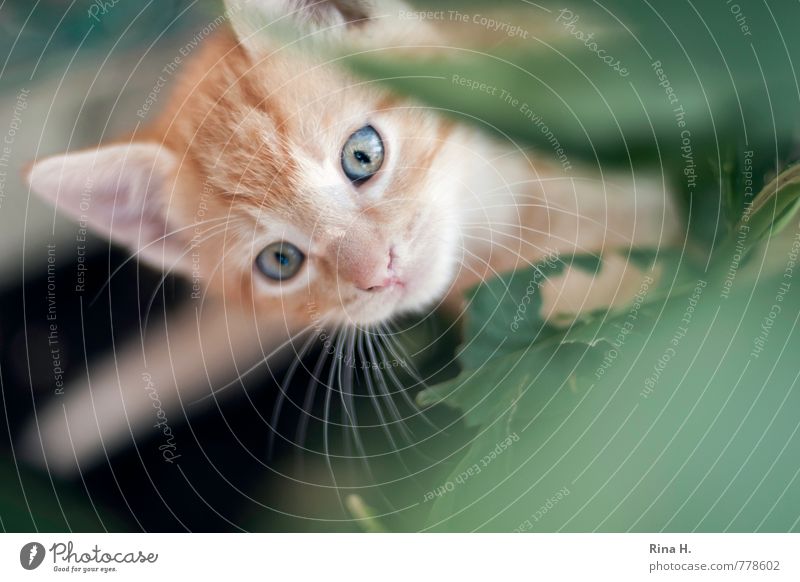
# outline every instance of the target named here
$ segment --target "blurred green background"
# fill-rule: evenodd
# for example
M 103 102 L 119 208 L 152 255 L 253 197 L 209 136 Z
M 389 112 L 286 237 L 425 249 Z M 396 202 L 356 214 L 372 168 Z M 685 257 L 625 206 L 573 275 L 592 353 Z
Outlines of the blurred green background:
M 417 9 L 445 11 L 444 23 L 464 41 L 424 51 L 388 51 L 346 59 L 352 69 L 524 148 L 555 156 L 553 137 L 573 164 L 605 171 L 658 173 L 678 196 L 688 230 L 682 247 L 656 253 L 631 253 L 629 260 L 669 273 L 665 282 L 649 290 L 636 312 L 596 313 L 566 330 L 549 328 L 530 309 L 523 332 L 509 333 L 509 323 L 536 272 L 558 272 L 564 265 L 539 265 L 473 290 L 463 334 L 443 314 L 398 324 L 398 340 L 426 382 L 423 390 L 408 372 L 397 372 L 426 417 L 397 396 L 409 433 L 387 424 L 370 398 L 356 399 L 364 450 L 354 446 L 346 421 L 330 428 L 327 453 L 321 423 L 312 421 L 304 450 L 290 439 L 275 439 L 256 412 L 270 417 L 277 391 L 266 375 L 251 381 L 257 389 L 196 417 L 177 436 L 188 448 L 180 472 L 162 465 L 148 442 L 73 482 L 63 482 L 17 464 L 8 440 L 0 448 L 0 517 L 5 530 L 115 530 L 418 531 L 797 531 L 800 527 L 799 345 L 800 285 L 794 279 L 798 232 L 796 160 L 800 94 L 795 64 L 800 43 L 791 26 L 800 21 L 798 2 L 471 2 L 416 2 Z M 97 21 L 86 16 L 92 2 L 6 3 L 0 12 L 7 59 L 0 75 L 3 102 L 9 118 L 22 89 L 30 89 L 24 134 L 14 146 L 12 165 L 77 143 L 90 144 L 130 125 L 164 63 L 219 11 L 217 3 L 118 3 Z M 32 323 L 19 316 L 22 298 L 34 301 L 42 287 L 41 245 L 52 238 L 74 236 L 74 226 L 60 222 L 9 181 L 0 213 L 6 243 L 0 344 L 6 433 L 12 435 L 42 394 L 18 343 L 19 328 Z M 138 299 L 123 293 L 86 315 L 98 331 L 108 328 L 108 313 Z M 454 84 L 453 74 L 502 89 L 517 102 Z M 106 271 L 125 258 L 97 243 L 96 269 Z M 294 435 L 299 416 L 287 411 L 276 428 L 280 435 Z M 288 387 L 300 400 L 308 389 L 308 377 L 300 373 Z M 565 262 L 592 271 L 604 268 L 601 261 L 566 257 Z M 166 310 L 181 297 L 181 282 L 174 281 L 163 300 Z M 550 136 L 524 114 L 523 103 L 551 130 Z M 742 224 L 742 212 L 748 202 L 759 208 Z M 363 379 L 354 378 L 356 394 L 366 394 Z M 98 355 L 106 343 L 99 339 L 89 350 Z M 501 23 L 493 33 L 482 17 Z M 784 230 L 768 241 L 774 224 Z

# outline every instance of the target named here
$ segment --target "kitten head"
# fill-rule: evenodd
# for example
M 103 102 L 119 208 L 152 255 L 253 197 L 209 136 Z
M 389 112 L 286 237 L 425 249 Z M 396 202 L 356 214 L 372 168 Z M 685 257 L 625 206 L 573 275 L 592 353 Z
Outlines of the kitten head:
M 454 210 L 450 126 L 429 112 L 350 76 L 334 62 L 344 46 L 365 46 L 405 39 L 397 5 L 359 1 L 232 0 L 227 6 L 232 32 L 221 33 L 189 61 L 159 122 L 127 142 L 46 159 L 35 164 L 28 175 L 31 188 L 69 214 L 136 252 L 141 258 L 167 270 L 181 271 L 212 292 L 239 297 L 258 311 L 290 317 L 367 324 L 428 306 L 444 294 L 454 275 L 458 234 Z M 294 23 L 296 51 L 282 34 L 269 34 L 274 22 Z

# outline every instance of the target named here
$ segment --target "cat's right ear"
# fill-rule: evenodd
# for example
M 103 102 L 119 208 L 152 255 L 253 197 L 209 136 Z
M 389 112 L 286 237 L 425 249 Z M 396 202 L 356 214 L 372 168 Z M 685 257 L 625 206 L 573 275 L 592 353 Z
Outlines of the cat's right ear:
M 185 256 L 185 238 L 170 225 L 168 219 L 169 200 L 178 164 L 175 154 L 156 144 L 144 143 L 131 143 L 104 146 L 99 148 L 50 157 L 34 163 L 27 172 L 27 181 L 31 190 L 72 218 L 86 225 L 93 231 L 129 248 L 139 257 L 161 269 L 186 271 L 190 261 Z
M 261 59 L 276 49 L 275 38 L 288 42 L 340 43 L 357 42 L 369 37 L 377 37 L 385 40 L 386 32 L 397 32 L 397 21 L 401 19 L 406 5 L 397 0 L 225 0 L 226 14 L 240 43 L 254 59 Z

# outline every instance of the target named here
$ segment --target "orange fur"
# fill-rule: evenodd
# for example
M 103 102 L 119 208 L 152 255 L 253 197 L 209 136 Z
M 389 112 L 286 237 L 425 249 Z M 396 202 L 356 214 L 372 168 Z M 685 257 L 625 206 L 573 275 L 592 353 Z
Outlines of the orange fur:
M 514 150 L 372 84 L 366 84 L 326 58 L 325 42 L 300 43 L 297 51 L 268 36 L 231 0 L 233 29 L 218 33 L 189 61 L 158 120 L 128 140 L 136 149 L 98 149 L 98 158 L 66 156 L 34 165 L 29 176 L 32 188 L 66 206 L 76 200 L 86 173 L 95 173 L 107 191 L 97 210 L 122 207 L 106 230 L 141 253 L 144 242 L 149 260 L 164 259 L 160 267 L 194 273 L 202 280 L 208 294 L 220 298 L 223 312 L 236 310 L 237 317 L 208 315 L 209 324 L 185 318 L 202 341 L 182 343 L 177 373 L 172 358 L 150 358 L 159 368 L 152 372 L 175 406 L 183 402 L 184 377 L 196 380 L 196 362 L 206 360 L 202 337 L 213 343 L 216 366 L 241 372 L 235 356 L 266 357 L 283 339 L 313 324 L 369 326 L 403 313 L 428 309 L 443 299 L 458 310 L 464 289 L 482 280 L 535 262 L 554 252 L 605 254 L 635 246 L 658 246 L 675 239 L 678 224 L 662 186 L 645 179 L 566 177 L 545 159 Z M 372 2 L 343 1 L 318 3 L 307 18 L 312 35 L 360 43 L 413 42 L 437 32 L 413 23 L 363 15 Z M 616 263 L 614 269 L 589 279 L 567 275 L 548 284 L 547 317 L 597 306 L 591 295 L 612 303 L 630 300 L 639 271 Z M 355 187 L 342 172 L 339 155 L 348 136 L 368 124 L 378 129 L 387 151 L 382 169 L 367 182 Z M 127 410 L 147 411 L 146 403 L 119 405 L 120 400 L 142 398 L 136 378 L 116 377 L 108 370 L 99 384 L 119 384 L 119 393 L 109 397 L 101 433 L 83 434 L 77 460 L 91 457 L 93 445 L 118 426 L 128 425 Z M 259 251 L 277 241 L 289 241 L 308 257 L 299 275 L 287 282 L 267 281 L 253 266 Z M 48 413 L 44 434 L 28 437 L 46 452 L 66 456 L 61 409 Z M 309 10 L 309 1 L 252 0 L 268 14 L 294 9 Z M 369 292 L 367 283 L 386 270 L 388 263 L 403 285 Z M 76 391 L 69 423 L 86 426 L 85 392 Z M 226 336 L 231 350 L 225 364 L 218 359 Z M 138 227 L 125 212 L 140 208 Z M 125 361 L 138 361 L 136 347 Z M 579 280 L 585 289 L 566 289 Z M 154 159 L 149 169 L 142 159 L 149 155 Z

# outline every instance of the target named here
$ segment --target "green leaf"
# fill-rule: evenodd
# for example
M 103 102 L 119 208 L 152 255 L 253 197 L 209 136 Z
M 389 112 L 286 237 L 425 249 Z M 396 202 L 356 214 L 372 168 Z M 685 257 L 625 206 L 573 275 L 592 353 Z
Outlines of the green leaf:
M 349 512 L 356 521 L 361 529 L 368 533 L 383 533 L 387 531 L 381 523 L 374 509 L 366 504 L 361 496 L 352 493 L 345 498 L 345 504 Z
M 538 381 L 527 364 L 543 367 L 547 360 L 514 356 L 494 359 L 478 372 L 426 393 L 460 409 L 476 431 L 457 466 L 428 492 L 422 502 L 431 504 L 427 529 L 450 531 L 654 531 L 786 531 L 798 529 L 796 506 L 800 501 L 795 459 L 800 452 L 800 437 L 792 411 L 800 402 L 796 366 L 789 365 L 800 341 L 792 332 L 793 318 L 775 322 L 768 341 L 776 340 L 775 348 L 753 358 L 753 335 L 734 333 L 740 325 L 756 335 L 774 297 L 772 285 L 754 298 L 743 296 L 720 305 L 714 288 L 700 285 L 697 292 L 673 297 L 664 309 L 642 312 L 635 324 L 643 333 L 628 337 L 604 375 L 598 378 L 589 367 L 570 375 L 580 350 L 571 357 L 552 359 Z M 800 296 L 796 293 L 784 301 L 784 308 L 800 311 Z
M 567 264 L 560 258 L 552 255 L 535 266 L 518 270 L 512 273 L 490 279 L 467 294 L 469 308 L 466 318 L 465 341 L 459 350 L 459 358 L 462 366 L 469 369 L 479 367 L 497 354 L 497 350 L 502 348 L 503 353 L 524 349 L 534 341 L 552 334 L 541 315 L 542 299 L 539 288 L 548 278 L 561 274 Z
M 750 204 L 745 204 L 744 209 L 738 221 L 725 241 L 723 241 L 715 252 L 714 277 L 728 269 L 728 263 L 731 256 L 739 255 L 742 260 L 747 258 L 754 248 L 767 239 L 778 234 L 796 217 L 800 204 L 800 165 L 795 165 L 781 173 L 768 184 L 761 189 Z
M 601 344 L 590 345 L 585 343 L 559 343 L 549 342 L 541 346 L 532 345 L 526 350 L 508 353 L 500 348 L 497 355 L 477 369 L 467 369 L 454 379 L 423 391 L 418 396 L 417 401 L 422 407 L 442 403 L 463 411 L 463 417 L 468 426 L 481 426 L 501 416 L 508 415 L 507 421 L 511 423 L 521 419 L 528 419 L 541 412 L 540 406 L 569 384 L 589 366 L 597 367 Z
M 742 217 L 735 231 L 745 225 L 749 226 L 753 236 L 751 245 L 779 233 L 792 219 L 800 206 L 800 165 L 796 165 L 780 173 L 776 178 L 763 188 L 755 198 L 750 211 Z

